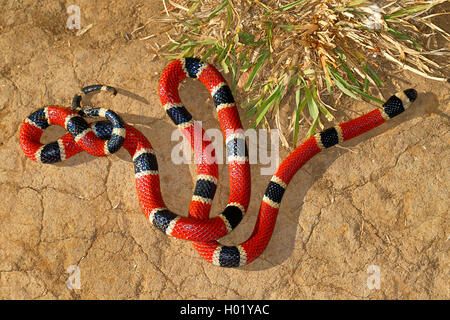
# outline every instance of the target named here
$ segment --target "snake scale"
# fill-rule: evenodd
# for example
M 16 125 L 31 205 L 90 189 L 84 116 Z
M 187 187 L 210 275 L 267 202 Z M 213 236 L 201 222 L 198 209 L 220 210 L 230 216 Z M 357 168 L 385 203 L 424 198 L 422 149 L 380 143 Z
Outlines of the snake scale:
M 72 109 L 55 106 L 44 107 L 30 114 L 22 124 L 19 138 L 21 147 L 27 157 L 34 161 L 42 163 L 53 163 L 65 160 L 84 150 L 95 156 L 106 156 L 115 152 L 123 146 L 129 153 L 134 163 L 136 189 L 142 210 L 149 221 L 158 229 L 170 236 L 191 241 L 201 256 L 210 263 L 224 267 L 239 267 L 254 261 L 266 248 L 273 232 L 283 195 L 291 179 L 306 162 L 322 150 L 365 133 L 406 110 L 417 97 L 417 92 L 413 89 L 404 90 L 389 98 L 383 106 L 357 118 L 322 131 L 306 140 L 284 159 L 270 181 L 263 196 L 254 230 L 246 241 L 236 246 L 221 245 L 217 240 L 231 232 L 241 221 L 249 206 L 251 182 L 248 151 L 242 126 L 233 95 L 222 75 L 211 65 L 196 58 L 185 58 L 173 61 L 165 69 L 160 77 L 159 92 L 161 103 L 169 117 L 189 140 L 197 162 L 197 173 L 196 182 L 187 217 L 176 214 L 168 209 L 162 198 L 157 160 L 155 152 L 147 138 L 139 131 L 126 123 L 113 111 L 106 109 L 80 106 L 83 95 L 95 91 L 108 91 L 116 95 L 116 89 L 106 86 L 96 85 L 83 88 L 81 93 L 74 96 Z M 203 130 L 200 146 L 196 146 L 193 138 L 196 122 L 182 103 L 178 93 L 179 82 L 188 77 L 198 79 L 205 85 L 212 97 L 226 144 L 227 165 L 229 170 L 230 192 L 228 203 L 221 213 L 214 217 L 209 216 L 218 181 L 218 168 L 213 147 Z M 41 144 L 40 139 L 44 130 L 51 125 L 60 125 L 69 132 L 56 141 L 45 145 Z M 108 119 L 88 124 L 83 117 L 105 117 Z

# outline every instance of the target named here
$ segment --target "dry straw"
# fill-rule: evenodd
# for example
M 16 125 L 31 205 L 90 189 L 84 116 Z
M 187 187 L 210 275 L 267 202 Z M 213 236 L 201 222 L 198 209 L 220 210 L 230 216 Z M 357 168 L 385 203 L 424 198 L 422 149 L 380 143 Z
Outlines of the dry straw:
M 448 49 L 426 51 L 416 39 L 429 39 L 437 34 L 448 42 L 450 35 L 431 22 L 433 17 L 444 13 L 430 13 L 431 8 L 446 1 L 378 1 L 374 2 L 361 0 L 348 1 L 236 0 L 163 0 L 165 17 L 159 21 L 169 25 L 167 36 L 170 43 L 158 49 L 166 58 L 173 59 L 189 56 L 196 56 L 221 66 L 224 72 L 230 74 L 232 91 L 241 93 L 241 106 L 247 110 L 246 116 L 253 118 L 253 126 L 264 125 L 272 118 L 282 133 L 282 143 L 287 147 L 295 146 L 299 137 L 299 128 L 302 121 L 310 124 L 306 136 L 312 136 L 318 127 L 323 128 L 321 114 L 328 120 L 333 120 L 332 107 L 325 102 L 344 95 L 379 106 L 384 99 L 379 88 L 384 85 L 382 78 L 388 78 L 395 65 L 436 81 L 448 81 L 441 73 L 442 66 L 432 60 L 434 56 L 448 56 Z M 295 95 L 289 127 L 280 125 L 279 104 L 288 93 Z M 387 64 L 389 70 L 380 66 L 383 60 L 394 64 Z

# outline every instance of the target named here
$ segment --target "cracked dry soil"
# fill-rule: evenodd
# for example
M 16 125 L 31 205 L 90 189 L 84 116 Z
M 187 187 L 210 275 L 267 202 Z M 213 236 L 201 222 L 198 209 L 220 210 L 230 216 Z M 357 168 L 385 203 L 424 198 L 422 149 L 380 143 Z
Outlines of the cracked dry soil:
M 384 125 L 337 148 L 323 151 L 297 173 L 285 194 L 272 240 L 263 255 L 253 263 L 241 269 L 221 269 L 203 261 L 190 243 L 167 237 L 150 225 L 141 212 L 136 194 L 130 157 L 122 149 L 117 155 L 97 159 L 84 152 L 58 165 L 42 165 L 26 159 L 19 146 L 18 135 L 20 124 L 27 115 L 41 106 L 54 104 L 69 106 L 73 95 L 84 85 L 103 83 L 121 88 L 116 98 L 101 94 L 91 98 L 94 105 L 107 106 L 121 114 L 125 121 L 137 127 L 148 137 L 157 152 L 164 200 L 174 212 L 185 213 L 192 193 L 195 168 L 187 165 L 175 165 L 169 160 L 175 142 L 169 140 L 174 127 L 164 113 L 158 98 L 159 75 L 168 61 L 154 56 L 152 44 L 168 41 L 158 22 L 151 22 L 144 31 L 158 35 L 147 41 L 123 37 L 149 18 L 163 16 L 162 2 L 158 1 L 96 2 L 80 0 L 75 1 L 2 1 L 0 6 L 0 185 L 2 204 L 0 208 L 0 298 L 5 299 L 406 299 L 449 299 L 449 227 L 448 223 L 449 193 L 449 85 L 418 78 L 410 73 L 395 72 L 383 79 L 391 82 L 383 91 L 386 96 L 400 88 L 415 87 L 421 95 L 408 111 Z M 205 128 L 219 128 L 206 89 L 196 81 L 187 81 L 180 89 L 181 97 L 196 119 L 201 119 Z M 252 165 L 252 198 L 249 211 L 238 228 L 223 240 L 226 245 L 245 240 L 252 231 L 261 198 L 270 177 L 260 175 L 260 165 Z M 66 28 L 66 8 L 72 4 L 81 6 L 82 27 L 92 23 L 93 27 L 81 37 Z M 335 124 L 358 116 L 374 108 L 367 104 L 348 101 L 336 114 Z M 212 212 L 217 213 L 226 204 L 228 196 L 227 167 L 219 165 L 220 180 Z M 81 289 L 70 290 L 66 284 L 69 275 L 66 271 L 72 264 L 79 267 Z M 43 142 L 53 141 L 65 132 L 61 128 L 51 127 L 44 133 Z M 378 267 L 380 280 L 378 289 L 368 285 L 374 265 Z M 283 149 L 279 157 L 283 159 L 289 153 Z

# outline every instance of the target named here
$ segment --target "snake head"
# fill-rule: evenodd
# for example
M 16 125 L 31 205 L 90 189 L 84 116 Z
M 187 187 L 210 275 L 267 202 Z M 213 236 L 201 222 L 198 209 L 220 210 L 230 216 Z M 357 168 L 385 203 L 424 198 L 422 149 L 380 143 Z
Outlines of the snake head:
M 76 94 L 75 95 L 72 101 L 72 109 L 78 111 L 82 108 L 81 105 L 82 98 L 87 94 L 92 92 L 101 91 L 106 91 L 112 93 L 113 96 L 116 96 L 118 92 L 116 88 L 113 87 L 100 84 L 95 84 L 97 85 L 90 85 L 82 88 L 80 93 Z
M 406 110 L 417 98 L 418 94 L 415 89 L 406 89 L 408 90 L 401 91 L 392 96 L 383 104 L 383 108 L 385 113 L 388 118 L 392 118 Z
M 407 89 L 403 91 L 404 93 L 407 97 L 411 103 L 415 101 L 417 98 L 418 94 L 416 90 L 411 88 L 409 89 Z

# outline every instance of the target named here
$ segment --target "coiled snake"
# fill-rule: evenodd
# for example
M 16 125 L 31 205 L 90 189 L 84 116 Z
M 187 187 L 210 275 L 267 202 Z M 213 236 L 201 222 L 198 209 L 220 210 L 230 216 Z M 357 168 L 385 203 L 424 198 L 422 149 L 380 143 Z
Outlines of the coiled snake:
M 187 217 L 178 215 L 167 209 L 161 194 L 158 167 L 155 152 L 150 143 L 141 132 L 126 123 L 113 111 L 102 108 L 80 107 L 82 95 L 92 91 L 102 90 L 117 93 L 113 87 L 96 85 L 83 88 L 81 94 L 74 97 L 72 109 L 55 106 L 50 106 L 37 110 L 25 119 L 20 130 L 20 145 L 26 156 L 32 160 L 43 163 L 53 163 L 62 161 L 84 150 L 96 156 L 104 156 L 114 153 L 123 145 L 133 159 L 137 192 L 142 210 L 151 223 L 167 235 L 192 241 L 196 249 L 205 260 L 221 267 L 238 267 L 254 261 L 267 247 L 273 231 L 283 195 L 292 177 L 307 161 L 322 150 L 367 132 L 404 111 L 418 97 L 414 88 L 403 91 L 389 98 L 382 106 L 360 117 L 338 125 L 312 136 L 295 149 L 281 164 L 269 183 L 263 196 L 255 227 L 248 240 L 237 246 L 223 246 L 217 240 L 230 232 L 238 225 L 248 208 L 250 197 L 250 171 L 246 142 L 236 104 L 229 88 L 221 74 L 212 66 L 195 58 L 184 58 L 171 62 L 163 72 L 160 81 L 159 91 L 161 102 L 167 114 L 189 140 L 197 161 L 197 180 Z M 200 79 L 212 96 L 220 124 L 226 140 L 227 162 L 229 168 L 230 194 L 226 207 L 217 217 L 209 218 L 210 212 L 218 181 L 218 170 L 211 142 L 202 131 L 201 143 L 197 148 L 194 133 L 196 123 L 181 102 L 178 92 L 179 83 L 187 77 Z M 54 142 L 44 145 L 40 143 L 41 134 L 49 125 L 60 125 L 70 132 Z M 105 117 L 110 121 L 99 121 L 89 124 L 82 117 Z

